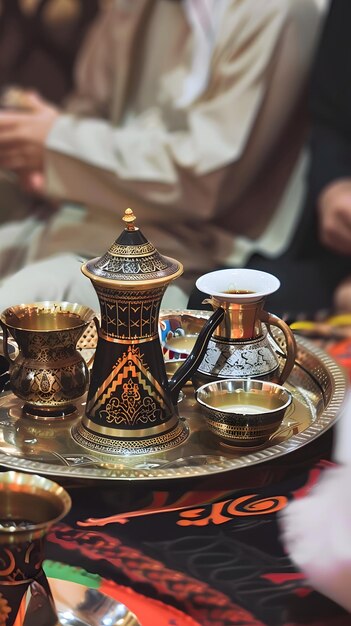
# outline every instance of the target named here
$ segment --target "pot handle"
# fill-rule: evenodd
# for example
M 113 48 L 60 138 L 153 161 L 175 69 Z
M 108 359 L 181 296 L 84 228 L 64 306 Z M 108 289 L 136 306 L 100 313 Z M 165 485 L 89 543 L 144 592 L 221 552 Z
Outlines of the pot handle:
M 171 399 L 175 406 L 177 403 L 180 390 L 189 379 L 196 368 L 202 360 L 206 351 L 208 344 L 213 332 L 224 318 L 225 312 L 224 308 L 218 307 L 207 321 L 200 331 L 192 350 L 183 364 L 179 368 L 169 382 Z
M 3 352 L 5 357 L 9 364 L 14 363 L 12 362 L 16 359 L 15 358 L 11 358 L 9 349 L 8 344 L 9 334 L 6 325 L 0 322 L 1 328 L 2 326 L 3 336 Z
M 285 364 L 278 378 L 278 384 L 283 384 L 287 379 L 294 366 L 297 350 L 297 344 L 293 332 L 287 324 L 277 316 L 262 309 L 260 316 L 260 320 L 270 326 L 276 326 L 283 332 L 286 344 Z

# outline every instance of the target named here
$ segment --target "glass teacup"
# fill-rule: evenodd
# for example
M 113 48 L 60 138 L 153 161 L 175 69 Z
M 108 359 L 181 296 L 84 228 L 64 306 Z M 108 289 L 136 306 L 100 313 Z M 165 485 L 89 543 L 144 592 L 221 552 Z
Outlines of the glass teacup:
M 71 505 L 70 496 L 61 486 L 41 476 L 9 471 L 0 474 L 0 623 L 4 626 L 19 626 L 30 624 L 37 626 L 56 626 L 58 621 L 49 585 L 42 567 L 45 539 L 49 528 L 69 512 Z

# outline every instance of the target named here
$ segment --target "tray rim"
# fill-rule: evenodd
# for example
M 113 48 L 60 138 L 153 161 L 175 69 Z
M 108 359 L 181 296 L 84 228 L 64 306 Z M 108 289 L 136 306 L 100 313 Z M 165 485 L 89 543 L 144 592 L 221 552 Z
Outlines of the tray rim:
M 330 356 L 321 348 L 315 345 L 309 340 L 303 337 L 295 336 L 298 347 L 310 353 L 322 363 L 328 370 L 332 384 L 332 395 L 328 405 L 313 423 L 304 430 L 282 442 L 257 451 L 252 451 L 237 457 L 223 459 L 223 450 L 219 449 L 221 460 L 218 464 L 197 466 L 191 465 L 175 468 L 164 468 L 144 469 L 125 466 L 124 470 L 126 474 L 121 474 L 121 470 L 102 467 L 86 467 L 70 465 L 57 465 L 21 458 L 4 453 L 0 451 L 0 467 L 60 478 L 66 478 L 92 481 L 96 480 L 111 481 L 147 481 L 191 478 L 203 476 L 211 476 L 259 464 L 277 458 L 301 448 L 316 439 L 330 428 L 340 417 L 342 413 L 342 407 L 348 386 L 348 379 L 346 371 Z M 160 315 L 168 315 L 193 314 L 197 317 L 208 317 L 211 313 L 207 311 L 184 309 L 162 309 Z M 9 395 L 13 395 L 11 391 L 0 393 L 0 398 Z M 154 455 L 150 454 L 142 457 L 151 460 Z M 115 457 L 121 459 L 124 457 Z

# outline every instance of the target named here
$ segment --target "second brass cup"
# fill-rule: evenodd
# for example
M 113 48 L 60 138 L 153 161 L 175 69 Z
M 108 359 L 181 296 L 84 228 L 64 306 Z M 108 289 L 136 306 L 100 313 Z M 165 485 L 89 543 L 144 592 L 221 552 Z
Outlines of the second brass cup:
M 46 301 L 27 304 L 22 304 L 10 307 L 3 311 L 0 316 L 0 321 L 3 331 L 4 353 L 9 363 L 10 385 L 13 393 L 24 402 L 24 412 L 37 418 L 63 417 L 75 411 L 75 402 L 85 393 L 89 378 L 89 371 L 81 352 L 77 350 L 77 343 L 84 331 L 95 318 L 95 312 L 88 307 L 76 303 Z M 8 346 L 12 341 L 9 336 L 10 334 L 18 347 L 18 352 L 15 356 Z

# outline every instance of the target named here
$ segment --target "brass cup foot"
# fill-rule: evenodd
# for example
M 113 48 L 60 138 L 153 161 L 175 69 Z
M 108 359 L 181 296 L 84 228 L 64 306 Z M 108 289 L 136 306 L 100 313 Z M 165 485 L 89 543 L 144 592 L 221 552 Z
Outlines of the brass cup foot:
M 22 417 L 29 417 L 36 420 L 41 420 L 45 421 L 52 420 L 65 420 L 70 418 L 77 417 L 78 412 L 76 406 L 72 404 L 61 407 L 52 407 L 54 408 L 33 406 L 28 404 L 24 404 L 22 408 Z

